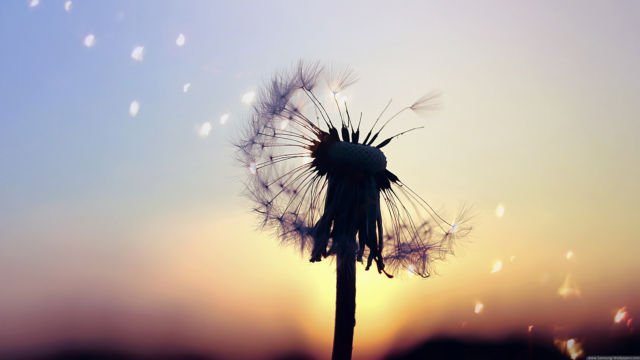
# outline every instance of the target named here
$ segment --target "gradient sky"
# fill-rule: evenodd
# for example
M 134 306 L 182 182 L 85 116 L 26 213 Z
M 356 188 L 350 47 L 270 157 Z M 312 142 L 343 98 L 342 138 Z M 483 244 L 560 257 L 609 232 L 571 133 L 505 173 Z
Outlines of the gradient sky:
M 0 351 L 62 343 L 115 343 L 138 349 L 181 347 L 254 359 L 294 348 L 326 357 L 332 340 L 335 273 L 332 263 L 311 264 L 293 249 L 284 248 L 267 232 L 258 231 L 249 200 L 240 195 L 247 172 L 235 162 L 231 142 L 238 136 L 251 108 L 240 101 L 244 93 L 255 90 L 274 72 L 302 58 L 353 67 L 361 79 L 347 94 L 352 109 L 374 116 L 391 97 L 399 107 L 434 89 L 442 93 L 442 110 L 424 119 L 406 115 L 401 127 L 422 125 L 426 128 L 386 147 L 390 169 L 437 207 L 453 211 L 464 202 L 476 212 L 472 237 L 458 244 L 456 255 L 437 265 L 438 275 L 426 280 L 405 275 L 393 280 L 359 270 L 355 358 L 376 358 L 395 347 L 443 334 L 495 337 L 514 332 L 523 334 L 530 324 L 563 338 L 582 328 L 612 328 L 615 311 L 625 305 L 631 316 L 640 317 L 638 293 L 640 194 L 640 43 L 637 39 L 640 3 L 633 1 L 603 2 L 415 1 L 314 2 L 113 1 L 99 2 L 73 1 L 68 13 L 62 0 L 4 1 L 0 6 L 0 332 Z M 564 298 L 557 293 L 568 275 L 581 294 Z M 131 51 L 144 45 L 144 61 L 133 61 Z M 209 136 L 200 136 L 199 127 L 206 122 L 213 124 Z M 128 113 L 131 101 L 141 104 L 135 118 Z M 88 34 L 96 36 L 92 48 L 82 43 Z M 490 273 L 496 260 L 503 262 L 502 271 Z M 476 301 L 485 304 L 481 314 L 473 314 Z M 180 32 L 186 37 L 184 47 L 175 45 Z M 231 116 L 225 125 L 218 120 L 225 112 Z

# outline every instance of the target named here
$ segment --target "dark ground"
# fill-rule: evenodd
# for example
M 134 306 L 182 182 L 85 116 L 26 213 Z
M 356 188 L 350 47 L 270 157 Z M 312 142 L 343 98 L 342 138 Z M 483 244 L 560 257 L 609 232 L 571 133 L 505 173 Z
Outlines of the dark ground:
M 444 338 L 430 339 L 407 349 L 390 353 L 383 357 L 384 360 L 406 360 L 421 359 L 438 360 L 443 359 L 452 360 L 481 359 L 504 360 L 529 360 L 534 359 L 551 360 L 570 359 L 567 355 L 563 354 L 554 346 L 552 337 L 538 337 L 530 342 L 527 338 L 515 337 L 495 341 L 491 340 Z M 137 355 L 132 352 L 106 347 L 65 346 L 57 349 L 44 349 L 40 351 L 18 354 L 0 353 L 0 359 L 15 360 L 167 360 L 207 360 L 226 359 L 221 357 L 179 351 L 158 353 L 154 355 Z M 610 356 L 640 356 L 640 336 L 636 334 L 632 335 L 595 335 L 582 337 L 585 356 L 591 355 Z M 282 355 L 269 360 L 312 360 L 316 358 L 300 352 L 293 352 Z

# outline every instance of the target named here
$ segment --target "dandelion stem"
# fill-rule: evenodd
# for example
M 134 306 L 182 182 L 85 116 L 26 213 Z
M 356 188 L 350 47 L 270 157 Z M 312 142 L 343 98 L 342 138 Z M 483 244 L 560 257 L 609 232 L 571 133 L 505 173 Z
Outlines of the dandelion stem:
M 338 251 L 336 255 L 337 265 L 336 300 L 336 308 L 334 338 L 332 360 L 350 360 L 352 354 L 354 327 L 355 327 L 356 285 L 356 256 L 355 251 Z

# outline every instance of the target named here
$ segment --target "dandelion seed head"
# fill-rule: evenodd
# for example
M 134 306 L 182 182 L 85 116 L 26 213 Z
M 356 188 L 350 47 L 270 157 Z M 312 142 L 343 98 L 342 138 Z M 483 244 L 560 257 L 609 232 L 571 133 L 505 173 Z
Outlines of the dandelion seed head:
M 176 41 L 175 42 L 178 47 L 182 47 L 185 45 L 186 39 L 185 35 L 181 33 L 180 33 L 176 39 Z
M 131 57 L 134 61 L 138 62 L 142 62 L 144 59 L 144 46 L 135 46 L 132 51 L 131 53 Z
M 292 70 L 278 72 L 257 91 L 243 94 L 242 102 L 252 105 L 253 112 L 247 120 L 244 134 L 236 144 L 240 162 L 254 175 L 247 185 L 246 194 L 255 204 L 263 226 L 275 229 L 281 242 L 294 244 L 310 254 L 310 261 L 315 262 L 344 251 L 355 251 L 357 260 L 362 262 L 366 270 L 373 268 L 389 277 L 402 271 L 407 271 L 426 278 L 434 271 L 432 264 L 452 253 L 455 240 L 466 235 L 471 230 L 464 210 L 454 221 L 448 222 L 386 166 L 388 161 L 381 148 L 390 142 L 379 129 L 366 138 L 366 125 L 356 131 L 357 123 L 346 111 L 342 92 L 358 80 L 350 69 L 326 72 L 318 63 L 299 62 Z M 330 102 L 319 95 L 331 92 Z
M 129 108 L 129 115 L 132 117 L 136 117 L 140 109 L 140 105 L 138 101 L 136 100 L 134 100 L 130 103 Z
M 219 120 L 221 125 L 222 125 L 226 124 L 230 117 L 230 115 L 229 113 L 225 113 L 221 115 L 220 120 Z
M 83 43 L 85 47 L 90 48 L 94 46 L 96 41 L 95 36 L 94 34 L 90 33 L 85 36 L 83 40 Z
M 203 122 L 205 123 L 201 124 L 198 130 L 198 134 L 201 138 L 205 138 L 208 137 L 212 129 L 212 126 L 210 122 Z
M 70 12 L 72 9 L 72 1 L 70 0 L 68 0 L 64 2 L 64 9 L 66 12 Z
M 183 93 L 187 93 L 189 90 L 191 86 L 191 83 L 185 83 L 183 86 Z

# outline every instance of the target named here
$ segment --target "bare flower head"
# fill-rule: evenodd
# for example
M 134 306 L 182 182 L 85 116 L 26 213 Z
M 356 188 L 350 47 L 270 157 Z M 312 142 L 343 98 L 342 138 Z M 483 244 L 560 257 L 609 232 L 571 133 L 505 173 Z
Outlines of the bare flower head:
M 374 264 L 379 272 L 390 276 L 403 270 L 425 277 L 432 273 L 431 264 L 452 252 L 454 241 L 469 232 L 467 212 L 463 211 L 454 221 L 447 221 L 388 168 L 390 162 L 381 149 L 399 136 L 414 129 L 391 135 L 383 135 L 384 128 L 392 120 L 407 111 L 423 112 L 430 106 L 433 96 L 423 97 L 384 120 L 384 115 L 391 101 L 365 131 L 361 129 L 368 118 L 361 115 L 355 119 L 345 103 L 339 104 L 335 95 L 355 83 L 357 78 L 350 69 L 326 73 L 320 64 L 299 62 L 292 71 L 276 73 L 258 92 L 247 128 L 237 145 L 240 160 L 248 171 L 247 192 L 264 227 L 274 229 L 280 239 L 301 249 L 315 262 L 339 252 L 352 251 L 367 270 Z M 323 104 L 318 96 L 321 86 L 328 86 L 336 101 L 332 104 Z

